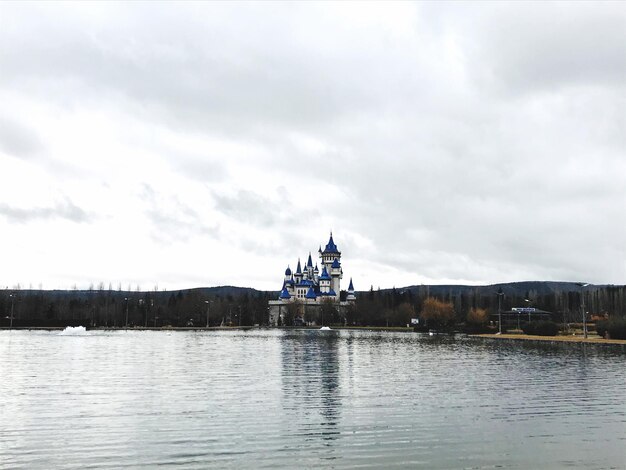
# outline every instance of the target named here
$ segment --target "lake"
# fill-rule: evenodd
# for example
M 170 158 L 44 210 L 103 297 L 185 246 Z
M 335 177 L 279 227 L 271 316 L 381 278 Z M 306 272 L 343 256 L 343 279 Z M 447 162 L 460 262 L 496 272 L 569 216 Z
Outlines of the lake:
M 90 331 L 83 335 L 65 335 L 48 331 L 0 331 L 0 468 L 48 469 L 53 468 L 152 468 L 157 466 L 187 468 L 517 468 L 626 468 L 626 354 L 622 349 L 584 345 L 541 345 L 387 332 L 295 330 L 197 331 Z

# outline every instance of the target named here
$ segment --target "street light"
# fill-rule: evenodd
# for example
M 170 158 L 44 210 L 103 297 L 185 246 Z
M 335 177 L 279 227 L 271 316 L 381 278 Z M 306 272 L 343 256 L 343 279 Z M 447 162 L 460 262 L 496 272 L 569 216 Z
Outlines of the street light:
M 496 295 L 498 296 L 498 321 L 499 329 L 498 334 L 502 334 L 502 327 L 501 306 L 501 300 L 504 295 L 504 294 L 500 288 Z
M 129 299 L 130 298 L 126 297 L 124 299 L 126 302 L 126 315 L 125 328 L 128 328 L 128 307 L 129 309 L 128 303 Z
M 590 285 L 589 283 L 577 283 L 577 285 L 581 287 L 581 306 L 582 310 L 583 328 L 583 335 L 586 340 L 588 336 L 586 320 L 586 315 L 584 303 L 584 288 Z
M 9 296 L 11 299 L 11 310 L 10 325 L 10 329 L 12 329 L 13 318 L 14 314 L 14 296 L 15 295 L 11 294 Z
M 206 321 L 206 328 L 209 328 L 209 310 L 211 301 L 207 300 L 203 301 L 207 304 Z

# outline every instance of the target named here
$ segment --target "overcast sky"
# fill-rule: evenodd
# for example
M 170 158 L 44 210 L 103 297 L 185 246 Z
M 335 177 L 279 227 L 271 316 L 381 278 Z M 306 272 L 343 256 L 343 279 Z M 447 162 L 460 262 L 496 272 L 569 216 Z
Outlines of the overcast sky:
M 90 283 L 147 289 L 232 285 L 279 290 L 285 268 L 327 242 L 330 229 L 342 254 L 344 281 L 353 276 L 356 290 L 418 284 L 462 283 L 479 284 L 527 280 L 563 280 L 626 284 L 626 8 L 623 3 L 238 3 L 1 3 L 0 15 L 0 286 L 56 288 L 87 287 Z

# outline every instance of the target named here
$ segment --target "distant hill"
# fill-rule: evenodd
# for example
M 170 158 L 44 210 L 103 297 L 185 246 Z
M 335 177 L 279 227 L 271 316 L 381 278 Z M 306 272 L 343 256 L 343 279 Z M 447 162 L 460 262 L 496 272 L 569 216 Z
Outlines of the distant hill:
M 559 292 L 579 291 L 580 287 L 577 283 L 564 281 L 522 281 L 516 282 L 474 286 L 468 285 L 415 285 L 395 288 L 399 292 L 410 292 L 415 295 L 451 296 L 476 293 L 482 296 L 494 295 L 501 289 L 504 295 L 522 297 L 529 295 L 541 296 Z M 249 287 L 227 286 L 202 287 L 186 289 L 159 291 L 139 291 L 114 290 L 110 293 L 115 297 L 135 296 L 139 293 L 149 293 L 157 298 L 164 296 L 193 293 L 208 297 L 238 297 L 246 294 L 250 296 L 278 295 L 280 291 L 263 291 Z M 23 289 L 19 291 L 24 295 L 35 295 L 39 293 L 44 293 L 48 296 L 74 296 L 82 298 L 100 292 L 99 290 L 47 290 L 43 291 L 32 289 Z M 607 287 L 607 285 L 592 285 L 587 286 L 588 290 Z M 394 288 L 383 288 L 380 292 L 391 292 Z M 362 291 L 357 291 L 357 295 L 368 293 L 369 289 Z M 106 288 L 103 292 L 109 292 Z
M 232 286 L 217 286 L 213 287 L 204 287 L 174 290 L 145 291 L 111 290 L 105 289 L 101 291 L 97 289 L 89 290 L 85 289 L 57 290 L 47 290 L 21 289 L 19 292 L 23 295 L 36 295 L 42 293 L 50 297 L 68 297 L 84 298 L 99 293 L 110 293 L 110 295 L 117 298 L 122 297 L 135 296 L 148 293 L 154 298 L 167 297 L 179 294 L 198 293 L 200 296 L 213 297 L 217 296 L 224 297 L 230 296 L 237 297 L 247 294 L 253 296 L 264 295 L 265 291 L 260 291 L 253 288 Z
M 476 293 L 481 296 L 494 295 L 501 289 L 504 294 L 508 296 L 512 296 L 523 297 L 529 295 L 537 295 L 541 296 L 560 292 L 579 291 L 581 288 L 577 283 L 564 281 L 522 281 L 520 282 L 502 283 L 483 286 L 453 285 L 431 285 L 409 286 L 401 288 L 396 288 L 397 291 L 410 291 L 415 294 L 428 292 L 429 295 L 437 296 L 450 295 L 454 296 L 458 295 Z M 605 287 L 600 285 L 590 285 L 587 289 Z M 390 291 L 394 289 L 381 289 L 381 291 Z

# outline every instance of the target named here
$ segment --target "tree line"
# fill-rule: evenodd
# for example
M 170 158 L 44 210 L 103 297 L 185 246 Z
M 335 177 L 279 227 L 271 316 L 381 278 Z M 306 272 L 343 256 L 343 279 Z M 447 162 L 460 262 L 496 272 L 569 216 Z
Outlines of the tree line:
M 242 326 L 267 324 L 268 318 L 267 301 L 274 296 L 270 293 L 260 291 L 224 295 L 216 294 L 207 294 L 207 289 L 194 289 L 175 291 L 128 291 L 99 289 L 95 290 L 52 291 L 30 290 L 6 290 L 0 294 L 0 326 L 9 326 L 13 310 L 13 327 L 47 326 L 54 327 L 58 326 L 129 327 L 139 326 L 144 327 L 201 327 L 227 325 Z
M 241 326 L 264 325 L 268 324 L 268 301 L 276 298 L 278 293 L 235 288 L 225 291 L 220 288 L 193 289 L 176 291 L 127 291 L 99 288 L 86 290 L 52 291 L 7 289 L 0 292 L 0 326 L 8 326 L 13 312 L 13 325 L 17 327 L 40 326 L 78 326 L 123 327 L 127 326 L 158 327 L 200 327 L 209 326 Z M 361 326 L 406 326 L 414 318 L 423 317 L 426 300 L 433 299 L 450 305 L 451 322 L 464 323 L 472 311 L 484 310 L 489 315 L 496 315 L 498 311 L 497 288 L 491 290 L 484 287 L 443 290 L 420 286 L 411 288 L 374 290 L 358 293 L 356 304 L 339 310 L 328 304 L 320 310 L 325 316 L 325 323 Z M 626 318 L 626 286 L 590 286 L 585 288 L 567 289 L 544 293 L 531 290 L 504 294 L 500 297 L 501 309 L 507 311 L 514 307 L 533 307 L 550 312 L 555 322 L 581 322 L 583 302 L 589 319 Z M 286 325 L 295 322 L 295 315 L 288 314 Z
M 489 315 L 497 315 L 500 299 L 500 309 L 505 312 L 513 308 L 532 307 L 549 312 L 554 322 L 573 323 L 582 321 L 582 309 L 583 305 L 588 319 L 613 318 L 624 318 L 626 314 L 626 286 L 614 286 L 590 286 L 583 288 L 560 290 L 541 294 L 536 291 L 530 290 L 498 295 L 500 289 L 496 285 L 492 290 L 484 287 L 456 289 L 450 288 L 446 293 L 439 289 L 435 294 L 429 286 L 400 289 L 370 290 L 359 295 L 353 311 L 348 313 L 348 324 L 375 326 L 405 326 L 413 318 L 421 318 L 427 311 L 427 300 L 432 299 L 449 305 L 450 322 L 464 323 L 479 310 L 483 310 Z

